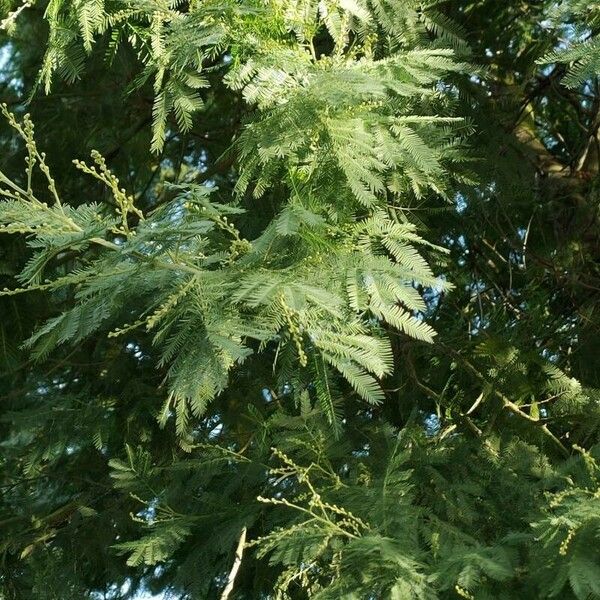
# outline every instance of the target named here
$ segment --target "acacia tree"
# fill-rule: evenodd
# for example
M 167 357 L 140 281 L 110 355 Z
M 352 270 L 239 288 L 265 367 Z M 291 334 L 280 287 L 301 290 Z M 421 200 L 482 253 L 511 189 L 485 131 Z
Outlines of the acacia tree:
M 600 103 L 600 6 L 586 1 L 238 0 L 101 0 L 4 2 L 0 194 L 1 338 L 0 597 L 8 599 L 131 598 L 150 591 L 174 598 L 395 598 L 600 598 L 599 394 L 597 297 L 600 290 L 598 199 Z

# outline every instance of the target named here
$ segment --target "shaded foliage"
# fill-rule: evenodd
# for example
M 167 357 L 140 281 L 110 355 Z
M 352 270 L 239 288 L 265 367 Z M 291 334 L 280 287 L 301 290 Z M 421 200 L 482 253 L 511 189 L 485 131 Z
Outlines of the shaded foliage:
M 600 92 L 597 2 L 285 1 L 42 0 L 25 3 L 4 1 L 2 5 L 0 223 L 0 340 L 0 599 L 133 598 L 148 591 L 176 598 L 219 598 L 233 574 L 231 598 L 499 598 L 600 598 L 600 554 L 598 307 L 600 246 L 598 196 Z M 246 536 L 239 572 L 232 569 L 241 532 Z

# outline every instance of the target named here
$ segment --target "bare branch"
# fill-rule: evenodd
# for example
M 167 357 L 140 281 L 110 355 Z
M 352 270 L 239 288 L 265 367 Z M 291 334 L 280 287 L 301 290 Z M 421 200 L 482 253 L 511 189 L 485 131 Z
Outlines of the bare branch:
M 246 540 L 247 528 L 244 526 L 241 532 L 236 551 L 233 565 L 228 577 L 226 587 L 225 587 L 221 596 L 221 600 L 227 600 L 233 589 L 234 583 L 241 564 Z

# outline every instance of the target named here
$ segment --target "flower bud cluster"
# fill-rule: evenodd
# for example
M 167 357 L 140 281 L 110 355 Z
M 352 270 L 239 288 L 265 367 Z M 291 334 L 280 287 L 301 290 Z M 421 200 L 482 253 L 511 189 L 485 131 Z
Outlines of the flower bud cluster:
M 285 320 L 292 339 L 296 347 L 300 365 L 305 368 L 308 362 L 308 358 L 302 344 L 302 334 L 300 328 L 297 323 L 299 314 L 289 307 L 285 301 L 285 298 L 281 294 L 280 302 Z

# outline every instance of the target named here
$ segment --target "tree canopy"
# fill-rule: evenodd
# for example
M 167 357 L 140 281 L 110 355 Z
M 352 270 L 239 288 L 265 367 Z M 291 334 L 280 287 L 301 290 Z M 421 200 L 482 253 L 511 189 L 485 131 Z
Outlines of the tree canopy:
M 148 593 L 175 600 L 299 600 L 594 599 L 600 590 L 600 3 L 585 0 L 0 0 L 0 448 L 0 600 L 132 600 Z

